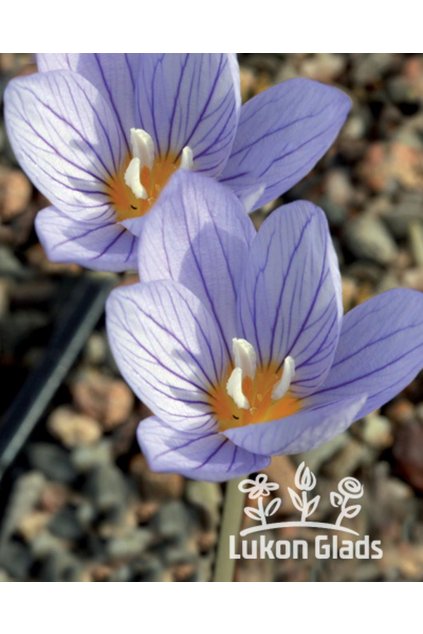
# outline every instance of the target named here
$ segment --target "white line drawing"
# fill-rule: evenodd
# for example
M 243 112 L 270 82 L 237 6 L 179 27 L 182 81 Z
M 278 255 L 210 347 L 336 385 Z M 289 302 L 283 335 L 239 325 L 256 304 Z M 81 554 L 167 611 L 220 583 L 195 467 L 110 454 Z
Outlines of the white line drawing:
M 330 503 L 335 508 L 339 508 L 339 514 L 334 524 L 309 520 L 317 509 L 321 499 L 320 495 L 308 498 L 317 483 L 316 477 L 312 471 L 302 462 L 297 469 L 294 480 L 297 491 L 288 486 L 288 491 L 294 506 L 301 514 L 299 521 L 268 522 L 268 519 L 275 515 L 283 503 L 282 497 L 275 498 L 265 505 L 265 498 L 269 496 L 271 492 L 280 488 L 276 482 L 269 482 L 267 474 L 258 474 L 255 480 L 249 478 L 240 482 L 238 486 L 240 491 L 247 494 L 248 499 L 257 500 L 257 508 L 248 506 L 244 507 L 244 512 L 250 518 L 260 523 L 240 531 L 241 537 L 256 532 L 271 530 L 278 528 L 291 527 L 321 528 L 329 530 L 339 531 L 354 535 L 360 535 L 357 531 L 342 525 L 343 520 L 355 518 L 361 510 L 361 505 L 357 504 L 349 505 L 350 500 L 357 500 L 363 496 L 364 487 L 355 477 L 346 477 L 339 481 L 336 491 L 330 492 Z

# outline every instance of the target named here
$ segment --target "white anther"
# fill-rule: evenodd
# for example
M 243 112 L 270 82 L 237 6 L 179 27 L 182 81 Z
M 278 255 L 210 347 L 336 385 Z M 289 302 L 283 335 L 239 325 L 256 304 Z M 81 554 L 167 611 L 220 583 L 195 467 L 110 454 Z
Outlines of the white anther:
M 181 158 L 180 168 L 189 170 L 193 169 L 193 153 L 190 147 L 189 146 L 185 146 L 182 151 Z
M 242 369 L 239 367 L 235 367 L 232 372 L 227 382 L 226 387 L 227 394 L 233 399 L 238 408 L 248 410 L 250 407 L 249 401 L 244 394 L 242 389 L 243 373 Z
M 295 360 L 289 356 L 284 359 L 283 367 L 282 376 L 280 380 L 274 387 L 272 393 L 272 399 L 277 400 L 281 399 L 287 392 L 290 386 L 292 379 L 295 374 Z
M 150 170 L 153 165 L 155 156 L 154 143 L 152 138 L 144 129 L 139 129 L 131 128 L 130 132 L 130 136 L 132 152 L 132 156 L 140 160 L 141 167 L 147 166 Z
M 135 156 L 130 162 L 125 172 L 124 177 L 125 184 L 130 188 L 134 195 L 138 199 L 147 199 L 148 195 L 146 191 L 141 182 L 140 177 L 141 163 L 139 158 Z
M 234 359 L 234 366 L 242 369 L 244 375 L 254 379 L 256 372 L 256 353 L 254 348 L 247 340 L 239 338 L 232 338 L 232 344 Z

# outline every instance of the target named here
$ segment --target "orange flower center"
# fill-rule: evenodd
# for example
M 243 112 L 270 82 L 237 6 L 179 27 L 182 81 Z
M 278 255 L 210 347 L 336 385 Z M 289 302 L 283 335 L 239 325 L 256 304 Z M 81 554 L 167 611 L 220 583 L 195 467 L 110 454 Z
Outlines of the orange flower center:
M 132 157 L 128 156 L 126 160 L 118 172 L 107 184 L 108 193 L 112 204 L 116 212 L 116 220 L 119 221 L 135 218 L 145 215 L 156 201 L 170 178 L 178 169 L 180 165 L 180 160 L 176 160 L 176 156 L 168 156 L 164 159 L 157 157 L 150 168 L 145 165 L 140 167 L 139 180 L 146 193 L 145 198 L 137 198 L 131 188 L 125 183 L 125 175 Z
M 248 409 L 240 408 L 228 393 L 228 381 L 234 368 L 231 363 L 221 382 L 211 390 L 210 405 L 218 421 L 219 432 L 223 432 L 228 429 L 258 423 L 267 422 L 289 416 L 299 411 L 301 407 L 300 400 L 291 394 L 289 390 L 279 399 L 273 397 L 275 387 L 281 379 L 283 370 L 276 371 L 278 366 L 274 363 L 265 368 L 257 367 L 254 378 L 246 376 L 242 379 L 242 391 L 248 402 Z

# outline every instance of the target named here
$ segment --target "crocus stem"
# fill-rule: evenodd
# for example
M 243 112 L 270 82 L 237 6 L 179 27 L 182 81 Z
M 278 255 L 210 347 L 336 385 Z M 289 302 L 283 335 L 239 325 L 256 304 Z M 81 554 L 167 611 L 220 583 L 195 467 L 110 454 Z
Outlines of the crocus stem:
M 222 519 L 216 557 L 214 577 L 214 582 L 232 582 L 234 576 L 235 560 L 229 558 L 229 536 L 233 534 L 236 544 L 238 540 L 242 517 L 242 512 L 244 505 L 244 494 L 238 490 L 238 484 L 245 478 L 237 478 L 228 481 L 226 488 Z

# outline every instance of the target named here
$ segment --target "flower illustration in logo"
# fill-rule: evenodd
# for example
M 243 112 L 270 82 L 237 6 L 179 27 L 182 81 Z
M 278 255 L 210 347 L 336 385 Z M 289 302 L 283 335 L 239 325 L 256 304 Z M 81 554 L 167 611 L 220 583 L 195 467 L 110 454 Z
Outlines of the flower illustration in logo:
M 311 491 L 316 485 L 316 478 L 312 471 L 307 467 L 303 461 L 299 466 L 296 472 L 295 477 L 295 484 L 297 488 L 303 491 Z
M 251 479 L 246 479 L 241 482 L 238 487 L 241 492 L 247 493 L 249 499 L 256 499 L 262 496 L 269 496 L 271 492 L 277 490 L 280 486 L 276 483 L 268 481 L 268 476 L 265 474 L 258 474 L 255 480 Z
M 344 477 L 338 484 L 338 490 L 343 497 L 348 497 L 353 499 L 357 499 L 363 496 L 363 485 L 359 481 L 359 480 L 353 477 Z

